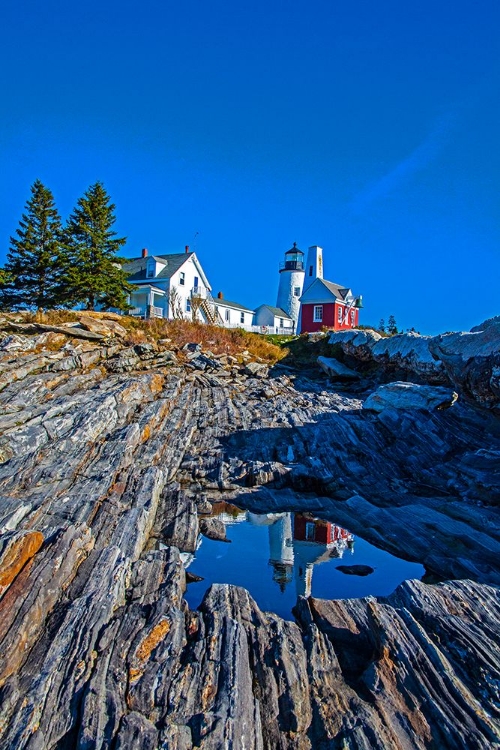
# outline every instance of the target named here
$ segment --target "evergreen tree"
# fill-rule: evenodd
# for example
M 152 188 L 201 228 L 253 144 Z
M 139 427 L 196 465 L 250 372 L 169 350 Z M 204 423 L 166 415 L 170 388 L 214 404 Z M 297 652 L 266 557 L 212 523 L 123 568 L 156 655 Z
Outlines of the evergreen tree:
M 64 270 L 64 261 L 61 249 L 61 221 L 51 191 L 43 185 L 40 180 L 36 180 L 31 188 L 31 198 L 27 201 L 26 208 L 16 232 L 17 237 L 11 237 L 6 263 L 1 280 L 1 306 L 19 308 L 35 308 L 42 310 L 67 305 L 67 300 L 61 281 Z
M 398 330 L 396 322 L 394 315 L 390 315 L 388 321 L 387 331 L 390 335 L 394 335 L 398 333 Z
M 70 217 L 65 232 L 65 243 L 69 268 L 67 281 L 74 303 L 83 303 L 88 310 L 94 310 L 97 304 L 120 309 L 128 309 L 127 296 L 134 287 L 126 281 L 126 275 L 122 267 L 125 260 L 117 256 L 117 252 L 126 243 L 126 238 L 118 238 L 112 228 L 115 221 L 114 204 L 110 203 L 110 199 L 102 183 L 97 181 L 78 201 L 77 205 Z
M 386 331 L 385 320 L 382 318 L 379 322 L 378 328 L 383 334 Z
M 0 271 L 0 310 L 10 309 L 11 304 L 9 290 L 11 279 L 10 274 L 2 268 Z

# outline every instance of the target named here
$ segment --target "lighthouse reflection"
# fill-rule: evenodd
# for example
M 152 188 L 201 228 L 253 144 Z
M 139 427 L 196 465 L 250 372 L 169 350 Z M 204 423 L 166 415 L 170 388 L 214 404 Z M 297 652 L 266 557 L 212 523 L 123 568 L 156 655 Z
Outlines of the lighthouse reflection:
M 270 611 L 289 619 L 299 596 L 330 599 L 389 594 L 406 578 L 422 578 L 426 570 L 418 563 L 399 559 L 390 553 L 372 545 L 357 534 L 355 543 L 352 533 L 331 521 L 317 518 L 311 514 L 300 512 L 272 512 L 258 515 L 226 503 L 213 504 L 212 515 L 225 523 L 227 543 L 202 537 L 195 553 L 190 555 L 184 562 L 191 572 L 204 580 L 188 583 L 184 597 L 192 609 L 197 608 L 211 583 L 228 583 L 247 589 L 262 611 Z M 370 566 L 370 575 L 346 574 L 342 571 L 340 559 L 348 554 L 349 562 L 344 568 Z
M 282 592 L 294 581 L 297 596 L 311 596 L 314 567 L 322 563 L 341 558 L 346 551 L 354 549 L 354 537 L 346 530 L 331 522 L 316 518 L 308 514 L 287 512 L 262 514 L 248 513 L 248 521 L 253 525 L 268 526 L 270 555 L 269 562 L 273 569 L 273 578 Z

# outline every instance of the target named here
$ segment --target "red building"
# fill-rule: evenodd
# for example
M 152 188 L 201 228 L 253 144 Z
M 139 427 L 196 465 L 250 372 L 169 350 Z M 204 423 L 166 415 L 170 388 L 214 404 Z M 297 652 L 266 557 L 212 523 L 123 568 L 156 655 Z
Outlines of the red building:
M 296 513 L 294 517 L 294 522 L 293 537 L 295 540 L 313 542 L 326 545 L 330 545 L 341 540 L 348 540 L 352 539 L 352 535 L 344 529 L 328 521 L 301 514 Z
M 327 328 L 335 330 L 343 330 L 357 327 L 359 323 L 359 310 L 362 305 L 361 296 L 355 297 L 350 289 L 317 277 L 307 288 L 300 298 L 301 308 L 300 332 L 315 332 Z

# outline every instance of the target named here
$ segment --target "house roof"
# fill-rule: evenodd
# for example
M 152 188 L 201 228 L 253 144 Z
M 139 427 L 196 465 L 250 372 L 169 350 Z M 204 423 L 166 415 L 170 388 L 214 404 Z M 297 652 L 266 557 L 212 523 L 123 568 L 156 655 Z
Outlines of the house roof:
M 230 301 L 223 298 L 215 298 L 214 301 L 216 305 L 229 307 L 244 311 L 246 312 L 253 313 L 253 310 L 236 302 Z
M 322 279 L 320 280 L 322 284 L 327 287 L 327 289 L 333 293 L 337 298 L 341 300 L 345 300 L 350 290 L 332 282 Z
M 141 284 L 141 286 L 131 292 L 133 295 L 135 291 L 139 291 L 140 293 L 144 293 L 144 290 L 148 289 L 148 288 L 154 292 L 160 293 L 165 296 L 165 290 L 157 287 L 149 283 L 145 284 Z
M 339 301 L 344 302 L 351 291 L 351 290 L 340 285 L 323 279 L 318 278 L 306 289 L 300 299 L 303 302 L 319 302 L 331 300 L 332 296 Z
M 265 308 L 272 312 L 274 316 L 279 317 L 286 318 L 290 320 L 292 320 L 292 319 L 287 312 L 286 312 L 281 308 L 273 307 L 269 305 L 261 305 L 256 309 L 258 310 L 262 308 Z
M 148 259 L 152 258 L 158 262 L 164 264 L 164 268 L 160 272 L 154 279 L 168 279 L 190 258 L 196 254 L 192 253 L 163 254 L 159 255 L 134 258 L 127 261 L 124 265 L 124 269 L 128 275 L 128 280 L 132 282 L 146 279 L 146 267 Z

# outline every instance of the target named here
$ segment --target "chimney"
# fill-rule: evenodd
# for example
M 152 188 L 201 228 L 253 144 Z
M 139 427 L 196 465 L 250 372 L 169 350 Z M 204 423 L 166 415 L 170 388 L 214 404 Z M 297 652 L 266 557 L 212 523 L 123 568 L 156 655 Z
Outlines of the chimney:
M 217 298 L 221 300 L 223 299 L 223 294 L 220 290 L 217 295 Z
M 185 252 L 186 254 L 189 253 L 189 245 L 186 245 L 185 248 Z
M 323 263 L 322 248 L 316 245 L 309 247 L 308 252 L 305 270 L 306 271 L 305 276 L 303 290 L 304 291 L 317 279 L 323 279 Z
M 143 248 L 142 251 L 142 258 L 143 258 L 147 257 L 148 253 L 148 252 L 147 248 Z

